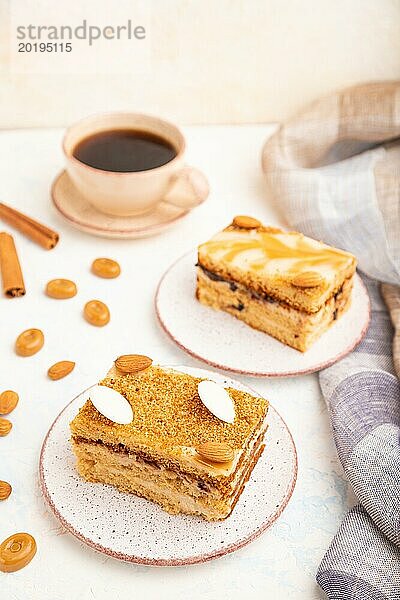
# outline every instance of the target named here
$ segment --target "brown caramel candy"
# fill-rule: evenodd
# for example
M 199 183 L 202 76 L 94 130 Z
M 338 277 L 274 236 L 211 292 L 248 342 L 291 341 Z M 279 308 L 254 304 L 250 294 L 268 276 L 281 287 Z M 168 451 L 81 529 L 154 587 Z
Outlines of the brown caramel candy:
M 12 491 L 12 487 L 9 483 L 4 481 L 0 481 L 0 501 L 3 501 L 7 499 L 10 495 Z
M 0 414 L 6 415 L 10 413 L 14 410 L 18 403 L 19 397 L 17 393 L 11 390 L 6 390 L 0 394 Z
M 10 432 L 12 428 L 12 424 L 9 420 L 4 418 L 0 418 L 0 437 L 2 437 L 6 436 Z
M 35 540 L 29 533 L 15 533 L 3 541 L 0 545 L 0 571 L 9 573 L 17 571 L 28 565 L 36 553 L 37 548 Z
M 121 271 L 120 266 L 117 261 L 107 258 L 98 258 L 93 261 L 91 269 L 93 274 L 103 278 L 115 278 L 119 276 Z
M 44 335 L 42 331 L 38 329 L 33 329 L 26 330 L 19 335 L 16 341 L 15 345 L 15 349 L 16 353 L 20 356 L 26 357 L 31 356 L 35 354 L 40 351 L 44 344 Z
M 87 302 L 84 308 L 84 316 L 87 321 L 92 325 L 100 327 L 105 326 L 109 322 L 110 318 L 110 313 L 108 307 L 102 302 L 98 300 L 92 300 Z
M 74 297 L 77 293 L 77 289 L 76 285 L 73 281 L 66 279 L 53 279 L 47 283 L 46 288 L 46 294 L 50 297 L 56 299 L 68 299 Z

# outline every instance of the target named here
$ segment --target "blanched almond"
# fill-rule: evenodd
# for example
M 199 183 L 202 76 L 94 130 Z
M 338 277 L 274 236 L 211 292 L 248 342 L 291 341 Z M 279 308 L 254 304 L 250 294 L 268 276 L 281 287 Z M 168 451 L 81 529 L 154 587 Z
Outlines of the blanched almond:
M 75 366 L 75 362 L 69 361 L 60 361 L 51 366 L 48 370 L 48 377 L 53 380 L 58 380 L 66 376 L 71 373 Z
M 208 461 L 215 463 L 223 463 L 227 462 L 232 461 L 234 457 L 234 453 L 232 448 L 228 444 L 224 442 L 213 442 L 209 441 L 202 444 L 196 450 L 200 457 Z
M 106 386 L 98 385 L 88 390 L 88 397 L 98 412 L 108 419 L 119 424 L 128 424 L 132 422 L 133 418 L 133 411 L 131 406 L 127 399 L 121 394 L 115 390 Z
M 203 380 L 198 385 L 198 395 L 201 401 L 210 412 L 219 419 L 227 423 L 233 423 L 235 418 L 235 407 L 232 398 L 226 389 L 221 385 L 209 380 Z
M 322 284 L 324 280 L 322 276 L 318 272 L 312 271 L 306 271 L 308 272 L 298 273 L 292 280 L 292 284 L 297 287 L 304 288 L 309 288 L 316 287 Z
M 6 415 L 10 413 L 14 410 L 18 403 L 19 397 L 17 393 L 11 390 L 6 390 L 0 394 L 0 414 Z
M 144 355 L 128 354 L 130 355 L 123 355 L 119 357 L 115 360 L 115 365 L 118 370 L 123 373 L 136 373 L 146 369 L 152 365 L 152 359 Z

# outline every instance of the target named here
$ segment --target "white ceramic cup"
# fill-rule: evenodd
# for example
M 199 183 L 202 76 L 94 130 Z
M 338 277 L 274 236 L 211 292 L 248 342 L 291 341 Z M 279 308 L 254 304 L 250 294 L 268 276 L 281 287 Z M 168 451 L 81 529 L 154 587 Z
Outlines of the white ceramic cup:
M 180 130 L 174 125 L 156 117 L 136 113 L 109 113 L 90 116 L 74 124 L 67 129 L 63 142 L 63 149 L 66 159 L 66 169 L 76 188 L 88 202 L 103 213 L 119 216 L 132 216 L 145 213 L 153 209 L 159 202 L 163 201 L 180 207 L 189 209 L 201 203 L 207 198 L 209 191 L 208 183 L 204 175 L 198 170 L 185 164 L 185 139 Z M 176 155 L 172 160 L 162 166 L 144 171 L 130 172 L 115 172 L 98 169 L 85 164 L 76 158 L 72 153 L 80 141 L 96 133 L 118 129 L 130 129 L 152 133 L 166 139 L 175 149 Z

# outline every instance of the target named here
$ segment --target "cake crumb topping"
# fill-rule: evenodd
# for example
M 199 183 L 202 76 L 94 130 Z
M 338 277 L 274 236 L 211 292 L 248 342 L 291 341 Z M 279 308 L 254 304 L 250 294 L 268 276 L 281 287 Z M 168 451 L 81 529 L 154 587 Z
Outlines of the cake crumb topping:
M 111 388 L 123 395 L 131 405 L 134 413 L 133 422 L 127 425 L 119 425 L 110 421 L 99 413 L 90 401 L 86 402 L 72 424 L 76 433 L 83 430 L 99 434 L 103 440 L 118 441 L 128 446 L 142 443 L 147 445 L 167 448 L 179 446 L 195 447 L 206 442 L 225 442 L 235 449 L 242 448 L 264 418 L 268 408 L 267 400 L 227 387 L 235 406 L 236 417 L 232 424 L 223 422 L 209 412 L 198 397 L 197 388 L 202 379 L 156 366 L 152 366 L 143 372 L 123 375 L 117 373 L 102 380 L 100 384 Z

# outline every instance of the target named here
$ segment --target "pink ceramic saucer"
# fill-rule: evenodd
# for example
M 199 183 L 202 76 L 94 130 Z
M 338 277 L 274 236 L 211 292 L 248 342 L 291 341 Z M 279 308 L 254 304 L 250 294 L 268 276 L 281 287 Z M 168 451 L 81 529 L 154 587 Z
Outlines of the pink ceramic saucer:
M 66 171 L 64 170 L 57 177 L 53 183 L 51 190 L 51 195 L 53 203 L 58 212 L 73 226 L 87 233 L 98 236 L 117 239 L 132 239 L 151 236 L 160 233 L 177 222 L 188 214 L 189 210 L 185 208 L 181 208 L 166 202 L 160 202 L 153 211 L 140 216 L 124 217 L 111 216 L 100 212 L 87 202 L 76 189 Z
M 237 550 L 253 540 L 274 523 L 284 510 L 293 492 L 297 475 L 297 453 L 292 437 L 285 423 L 272 406 L 269 412 L 269 427 L 266 437 L 266 448 L 258 462 L 231 516 L 223 522 L 210 523 L 199 518 L 188 516 L 171 516 L 153 503 L 133 495 L 121 493 L 111 486 L 88 483 L 81 479 L 75 469 L 75 462 L 70 443 L 69 423 L 85 401 L 86 394 L 82 393 L 65 407 L 54 422 L 45 438 L 40 455 L 39 474 L 42 491 L 51 510 L 64 527 L 80 540 L 96 550 L 118 559 L 135 563 L 163 566 L 176 566 L 204 562 Z M 178 370 L 200 377 L 206 377 L 219 383 L 258 395 L 254 391 L 238 382 L 211 371 L 181 366 L 173 366 Z
M 365 335 L 370 319 L 370 303 L 367 291 L 359 276 L 356 276 L 350 309 L 305 353 L 292 349 L 272 337 L 253 329 L 226 313 L 214 310 L 199 303 L 195 297 L 197 252 L 192 251 L 179 259 L 166 271 L 159 284 L 155 299 L 156 313 L 163 328 L 178 346 L 194 357 L 222 370 L 259 377 L 285 377 L 301 375 L 321 370 L 339 360 L 352 351 Z

